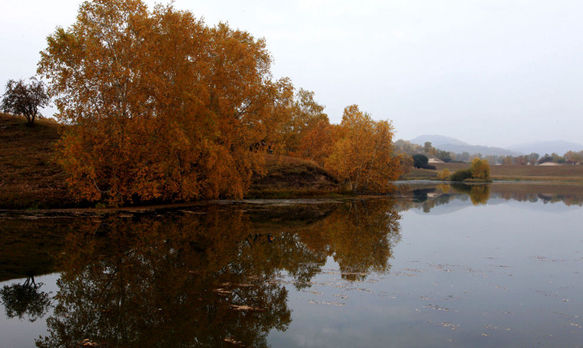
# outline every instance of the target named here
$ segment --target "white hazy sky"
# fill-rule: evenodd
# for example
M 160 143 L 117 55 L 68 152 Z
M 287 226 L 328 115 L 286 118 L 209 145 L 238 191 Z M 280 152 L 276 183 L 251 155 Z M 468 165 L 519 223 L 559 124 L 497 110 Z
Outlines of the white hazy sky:
M 504 146 L 530 141 L 559 139 L 583 143 L 583 0 L 359 0 L 309 0 L 289 1 L 245 0 L 177 0 L 174 7 L 189 10 L 212 26 L 221 21 L 266 39 L 274 60 L 272 71 L 275 77 L 289 76 L 295 86 L 315 91 L 318 102 L 324 104 L 332 122 L 340 122 L 343 107 L 356 103 L 376 119 L 392 119 L 399 138 L 409 139 L 422 134 L 443 134 L 476 144 Z M 0 84 L 4 85 L 8 79 L 25 78 L 34 74 L 40 51 L 45 46 L 46 38 L 58 25 L 66 27 L 74 22 L 80 0 L 0 0 Z

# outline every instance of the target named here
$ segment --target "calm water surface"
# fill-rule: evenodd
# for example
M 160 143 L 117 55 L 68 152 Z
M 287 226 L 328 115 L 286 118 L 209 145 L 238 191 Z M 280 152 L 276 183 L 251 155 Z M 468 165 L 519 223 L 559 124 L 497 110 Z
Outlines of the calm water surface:
M 528 347 L 583 347 L 583 189 L 577 186 L 496 184 L 487 186 L 456 186 L 420 184 L 404 187 L 392 198 L 355 199 L 348 201 L 313 200 L 305 201 L 256 201 L 148 212 L 125 212 L 118 214 L 34 214 L 0 213 L 0 347 L 73 346 L 88 343 L 110 347 L 247 346 L 300 347 L 480 347 L 505 346 Z

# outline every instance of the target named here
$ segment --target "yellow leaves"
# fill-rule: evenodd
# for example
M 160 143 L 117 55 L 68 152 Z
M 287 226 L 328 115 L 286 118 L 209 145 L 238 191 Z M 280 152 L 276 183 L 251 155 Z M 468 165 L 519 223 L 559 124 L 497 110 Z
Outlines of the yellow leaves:
M 401 174 L 400 157 L 394 155 L 392 145 L 393 129 L 391 124 L 387 121 L 373 121 L 369 114 L 361 112 L 356 104 L 345 108 L 341 125 L 333 125 L 329 123 L 327 115 L 323 113 L 323 107 L 313 101 L 313 92 L 300 90 L 292 108 L 292 114 L 289 121 L 284 124 L 283 139 L 286 153 L 313 160 L 336 176 L 347 186 L 343 189 L 359 191 L 364 190 L 379 192 L 384 192 L 388 190 L 390 181 L 395 180 Z
M 297 154 L 300 149 L 306 141 L 304 138 L 321 122 L 329 123 L 327 115 L 323 113 L 324 107 L 316 103 L 314 99 L 314 92 L 299 89 L 295 96 L 295 100 L 292 101 L 293 95 L 287 94 L 288 99 L 287 112 L 287 122 L 283 123 L 282 138 L 283 152 L 289 154 Z M 313 139 L 308 140 L 313 142 Z
M 190 13 L 176 10 L 171 6 L 159 6 L 150 12 L 140 0 L 97 0 L 83 3 L 75 24 L 67 29 L 59 29 L 48 40 L 48 46 L 42 53 L 38 71 L 51 81 L 51 91 L 56 98 L 60 120 L 69 125 L 60 145 L 61 163 L 67 172 L 73 193 L 80 199 L 94 200 L 105 199 L 113 204 L 151 200 L 177 201 L 203 198 L 242 197 L 250 184 L 252 172 L 261 172 L 262 154 L 249 148 L 266 141 L 268 130 L 276 128 L 281 119 L 276 112 L 292 87 L 288 80 L 272 82 L 269 69 L 271 60 L 263 40 L 255 40 L 249 33 L 230 29 L 225 23 L 211 29 Z
M 441 180 L 448 180 L 452 173 L 447 169 L 443 169 L 437 173 L 437 177 Z
M 473 204 L 474 205 L 486 204 L 489 199 L 490 195 L 490 186 L 488 185 L 472 185 L 470 191 L 470 197 Z
M 298 152 L 299 155 L 304 158 L 313 160 L 320 165 L 323 166 L 326 159 L 332 152 L 334 144 L 339 137 L 341 131 L 340 126 L 329 124 L 328 120 L 322 120 L 310 129 L 307 130 L 301 140 Z
M 472 161 L 471 170 L 472 175 L 472 179 L 487 180 L 491 179 L 490 178 L 490 168 L 489 164 L 487 160 L 478 158 L 474 158 Z
M 392 127 L 388 121 L 375 121 L 367 114 L 360 111 L 355 104 L 345 108 L 341 125 L 342 129 L 329 157 L 325 161 L 325 167 L 336 175 L 347 184 L 349 190 L 359 191 L 363 189 L 378 192 L 388 191 L 390 181 L 395 180 L 400 174 L 398 157 L 394 156 L 392 146 Z
M 232 29 L 222 23 L 211 29 L 188 12 L 178 11 L 171 6 L 158 6 L 150 12 L 140 0 L 93 0 L 82 4 L 76 23 L 66 29 L 58 29 L 48 40 L 48 46 L 41 54 L 38 72 L 49 80 L 60 120 L 69 126 L 60 144 L 60 162 L 68 174 L 72 191 L 78 198 L 92 201 L 103 199 L 113 204 L 154 200 L 178 201 L 222 197 L 242 197 L 248 189 L 253 173 L 263 173 L 263 152 L 279 150 L 312 159 L 325 166 L 356 189 L 384 190 L 398 174 L 398 159 L 392 155 L 392 126 L 386 121 L 375 122 L 355 105 L 346 108 L 341 126 L 331 125 L 323 107 L 315 102 L 313 92 L 299 90 L 296 95 L 289 79 L 273 81 L 270 72 L 271 58 L 263 40 L 256 40 L 247 32 Z

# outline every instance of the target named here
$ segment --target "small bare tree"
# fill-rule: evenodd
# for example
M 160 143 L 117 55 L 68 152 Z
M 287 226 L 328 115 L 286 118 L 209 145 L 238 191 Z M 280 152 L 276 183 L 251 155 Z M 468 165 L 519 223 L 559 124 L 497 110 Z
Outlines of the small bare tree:
M 50 99 L 45 86 L 42 81 L 39 81 L 34 77 L 30 79 L 29 83 L 27 83 L 22 80 L 9 80 L 6 86 L 6 91 L 3 96 L 1 108 L 4 112 L 11 113 L 17 115 L 22 115 L 26 117 L 28 126 L 32 126 L 39 113 L 38 109 L 44 107 L 48 106 Z

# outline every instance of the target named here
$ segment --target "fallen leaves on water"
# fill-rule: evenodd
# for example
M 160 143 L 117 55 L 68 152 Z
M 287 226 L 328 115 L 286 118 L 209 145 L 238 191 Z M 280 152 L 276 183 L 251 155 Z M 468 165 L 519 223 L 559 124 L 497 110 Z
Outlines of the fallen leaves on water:
M 320 304 L 334 306 L 339 306 L 337 307 L 345 306 L 345 303 L 336 302 L 322 301 L 309 300 L 309 303 L 312 304 Z
M 97 343 L 93 342 L 86 338 L 82 341 L 80 343 L 81 346 L 84 347 L 97 347 L 100 345 Z
M 449 308 L 439 306 L 439 305 L 428 304 L 423 307 L 425 308 L 440 311 L 448 312 L 449 310 Z
M 232 292 L 228 290 L 220 288 L 218 288 L 213 290 L 214 292 L 220 295 L 230 295 Z
M 243 343 L 232 338 L 228 337 L 223 339 L 224 342 L 229 343 L 235 345 L 243 346 Z
M 231 307 L 233 310 L 240 311 L 254 311 L 259 312 L 264 311 L 264 309 L 256 307 L 254 307 L 246 305 L 238 305 L 232 304 Z
M 455 324 L 450 322 L 441 322 L 440 324 L 442 327 L 450 329 L 450 330 L 454 331 L 460 327 L 460 325 L 459 324 Z

